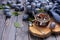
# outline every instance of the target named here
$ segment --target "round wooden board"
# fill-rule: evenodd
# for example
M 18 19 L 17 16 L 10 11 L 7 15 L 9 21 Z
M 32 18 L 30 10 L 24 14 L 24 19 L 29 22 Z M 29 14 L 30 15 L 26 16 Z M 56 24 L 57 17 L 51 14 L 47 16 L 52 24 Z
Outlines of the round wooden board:
M 44 38 L 50 35 L 51 33 L 51 29 L 50 31 L 49 25 L 46 27 L 39 27 L 34 24 L 32 25 L 34 26 L 29 27 L 29 31 L 35 36 L 39 36 L 38 37 Z
M 60 33 L 60 24 L 56 23 L 56 25 L 54 29 L 52 29 L 52 32 L 56 33 Z
M 51 22 L 55 22 L 56 24 L 55 28 L 51 30 L 53 31 L 52 32 L 56 33 L 60 33 L 60 24 L 54 21 L 52 17 L 51 20 Z

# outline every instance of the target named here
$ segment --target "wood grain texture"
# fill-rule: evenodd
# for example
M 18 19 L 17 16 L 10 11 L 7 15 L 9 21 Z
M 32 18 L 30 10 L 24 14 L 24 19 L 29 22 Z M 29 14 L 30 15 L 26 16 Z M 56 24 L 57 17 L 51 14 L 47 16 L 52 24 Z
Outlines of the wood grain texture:
M 15 35 L 16 29 L 14 25 L 15 19 L 13 15 L 10 20 L 9 18 L 6 22 L 6 23 L 3 34 L 2 40 L 15 40 Z
M 3 14 L 2 10 L 0 10 L 0 40 L 2 40 L 2 36 L 5 25 L 5 16 Z
M 55 34 L 54 36 L 52 35 L 45 39 L 46 40 L 56 40 Z
M 56 34 L 56 39 L 59 40 L 60 40 L 60 34 L 58 34 L 57 36 Z
M 20 24 L 20 28 L 17 28 L 16 36 L 16 40 L 28 40 L 28 23 L 22 21 L 22 18 L 24 14 L 22 12 L 22 14 L 18 16 L 18 21 L 16 21 Z

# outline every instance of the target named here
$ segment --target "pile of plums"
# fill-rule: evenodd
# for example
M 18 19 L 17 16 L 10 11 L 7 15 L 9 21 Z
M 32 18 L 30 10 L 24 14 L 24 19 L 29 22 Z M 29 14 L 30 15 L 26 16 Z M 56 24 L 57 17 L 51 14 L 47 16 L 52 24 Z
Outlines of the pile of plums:
M 41 9 L 43 7 L 46 11 L 50 10 L 53 6 L 53 2 L 49 2 L 49 0 L 42 0 L 44 1 L 40 0 L 32 1 L 28 0 L 27 2 L 26 0 L 26 9 L 29 10 L 28 12 L 32 11 L 30 10 L 34 11 L 35 14 L 38 13 L 39 9 Z
M 24 11 L 24 8 L 22 4 L 21 6 L 21 1 L 20 0 L 16 0 L 16 3 L 12 2 L 14 1 L 8 0 L 7 3 L 4 1 L 3 0 L 2 5 L 6 5 L 11 6 L 9 7 L 16 10 L 14 11 Z
M 34 15 L 38 13 L 39 13 L 40 8 L 43 7 L 42 3 L 43 5 L 43 3 L 47 4 L 48 1 L 41 2 L 43 1 L 39 0 L 28 0 L 25 2 L 26 12 L 25 12 L 29 17 L 33 17 L 34 19 Z M 44 6 L 44 8 L 46 9 L 47 7 Z M 51 4 L 51 3 L 50 2 L 50 4 Z M 50 6 L 49 5 L 49 7 L 50 7 Z M 23 18 L 24 20 L 24 17 Z
M 33 11 L 37 11 L 34 9 L 39 8 L 41 7 L 41 2 L 39 1 L 33 1 L 31 2 L 27 1 L 26 4 L 26 9 L 29 10 L 28 12 L 32 10 Z
M 24 8 L 22 4 L 21 6 L 21 0 L 16 0 L 16 3 L 12 2 L 14 1 L 8 0 L 7 2 L 3 1 L 2 4 L 4 8 L 4 13 L 6 16 L 6 17 L 10 18 L 12 14 L 10 11 L 10 9 L 14 9 L 16 12 L 20 11 L 24 11 Z

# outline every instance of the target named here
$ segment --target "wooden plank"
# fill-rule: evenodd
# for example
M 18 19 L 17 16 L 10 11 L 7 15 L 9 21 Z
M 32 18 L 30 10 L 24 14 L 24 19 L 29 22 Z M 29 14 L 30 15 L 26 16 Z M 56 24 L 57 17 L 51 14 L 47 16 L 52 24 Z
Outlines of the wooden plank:
M 3 15 L 3 10 L 1 8 L 0 13 L 0 15 Z
M 42 38 L 34 36 L 29 33 L 29 40 L 44 40 Z
M 52 35 L 47 38 L 43 40 L 56 40 L 56 36 L 54 35 Z
M 18 16 L 18 23 L 20 24 L 20 28 L 17 28 L 16 39 L 17 40 L 28 40 L 28 24 L 22 21 L 23 12 L 22 14 Z
M 57 40 L 60 40 L 60 35 L 56 35 Z
M 28 36 L 29 40 L 33 40 L 31 37 L 30 33 L 28 33 Z
M 29 40 L 28 37 L 28 23 L 26 23 L 22 21 L 22 16 L 24 15 L 24 11 L 23 13 L 20 13 L 22 14 L 18 16 L 18 21 L 20 25 L 20 28 L 17 28 L 16 36 L 16 40 Z M 21 0 L 21 3 L 23 7 L 23 3 L 27 0 Z
M 0 15 L 0 40 L 2 40 L 2 36 L 5 25 L 5 19 L 4 15 Z
M 5 16 L 3 14 L 2 10 L 0 10 L 0 40 L 2 40 L 2 36 L 5 25 Z
M 16 30 L 15 25 L 14 27 L 15 17 L 13 15 L 10 20 L 9 18 L 6 22 L 5 28 L 3 34 L 2 40 L 15 40 L 15 36 Z

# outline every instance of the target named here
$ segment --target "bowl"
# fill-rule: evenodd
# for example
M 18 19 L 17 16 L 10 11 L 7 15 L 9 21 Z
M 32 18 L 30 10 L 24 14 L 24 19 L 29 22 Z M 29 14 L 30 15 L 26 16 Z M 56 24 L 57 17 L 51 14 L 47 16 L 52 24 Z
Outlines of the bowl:
M 35 24 L 39 26 L 47 26 L 50 20 L 50 18 L 48 14 L 46 13 L 41 13 L 37 15 L 36 14 L 35 20 L 36 20 Z

